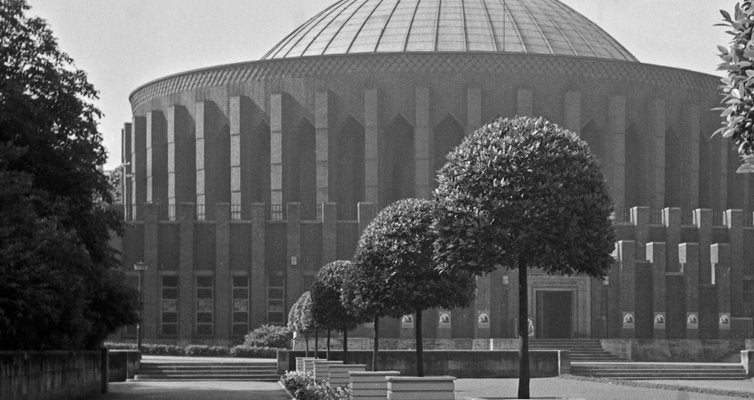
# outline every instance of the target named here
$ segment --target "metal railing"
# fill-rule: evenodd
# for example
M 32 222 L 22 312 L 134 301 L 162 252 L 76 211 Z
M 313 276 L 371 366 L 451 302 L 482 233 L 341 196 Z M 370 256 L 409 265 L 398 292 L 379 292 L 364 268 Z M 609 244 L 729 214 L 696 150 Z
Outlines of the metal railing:
M 682 209 L 681 212 L 681 225 L 694 226 L 695 224 L 695 215 L 694 210 L 690 209 Z
M 754 227 L 754 215 L 750 212 L 745 212 L 743 215 L 743 226 L 746 227 Z
M 712 215 L 712 225 L 715 226 L 725 226 L 727 221 L 726 220 L 726 214 L 721 210 L 713 210 Z
M 232 204 L 230 210 L 230 216 L 231 220 L 238 221 L 242 220 L 242 206 L 239 204 Z

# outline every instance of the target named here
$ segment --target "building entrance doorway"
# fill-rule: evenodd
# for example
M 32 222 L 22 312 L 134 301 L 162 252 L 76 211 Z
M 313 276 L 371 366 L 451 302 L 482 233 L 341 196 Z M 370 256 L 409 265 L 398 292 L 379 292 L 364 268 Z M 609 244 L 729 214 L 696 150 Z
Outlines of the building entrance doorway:
M 573 330 L 573 291 L 543 291 L 541 290 L 536 292 L 536 305 L 537 317 L 535 333 L 536 337 L 541 338 L 571 338 Z

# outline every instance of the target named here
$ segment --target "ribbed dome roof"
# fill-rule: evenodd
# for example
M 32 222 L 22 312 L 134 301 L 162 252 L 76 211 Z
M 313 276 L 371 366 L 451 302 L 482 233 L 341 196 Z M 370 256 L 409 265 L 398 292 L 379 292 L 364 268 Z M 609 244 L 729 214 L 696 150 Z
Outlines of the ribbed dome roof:
M 340 0 L 312 18 L 290 34 L 265 55 L 262 59 L 272 59 L 341 54 L 400 52 L 510 52 L 595 57 L 619 60 L 638 61 L 633 55 L 597 25 L 569 7 L 556 0 Z

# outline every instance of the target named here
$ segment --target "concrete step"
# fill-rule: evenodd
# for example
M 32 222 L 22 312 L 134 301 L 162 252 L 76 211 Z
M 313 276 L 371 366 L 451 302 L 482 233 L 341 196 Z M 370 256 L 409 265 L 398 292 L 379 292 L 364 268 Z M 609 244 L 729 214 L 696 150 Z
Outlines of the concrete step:
M 277 364 L 273 362 L 228 362 L 216 361 L 206 362 L 191 360 L 182 360 L 178 362 L 161 362 L 149 361 L 141 363 L 139 373 L 133 379 L 143 381 L 147 380 L 154 381 L 189 380 L 212 380 L 217 381 L 221 380 L 244 381 L 278 381 Z
M 743 366 L 738 364 L 702 363 L 623 363 L 577 363 L 571 365 L 571 374 L 576 375 L 619 379 L 648 380 L 695 380 L 706 379 L 713 380 L 736 379 L 747 379 Z

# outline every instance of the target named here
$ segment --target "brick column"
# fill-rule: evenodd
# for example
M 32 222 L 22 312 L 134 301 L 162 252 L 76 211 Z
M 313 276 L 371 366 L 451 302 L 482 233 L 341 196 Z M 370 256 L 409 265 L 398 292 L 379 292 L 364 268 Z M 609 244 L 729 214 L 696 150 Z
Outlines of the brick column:
M 661 99 L 655 99 L 651 101 L 651 110 L 650 114 L 652 134 L 651 133 L 650 144 L 651 148 L 649 150 L 652 163 L 649 174 L 650 174 L 651 194 L 649 205 L 654 209 L 662 209 L 665 205 L 665 174 L 666 164 L 665 139 L 667 127 L 666 118 L 665 101 Z
M 415 174 L 415 196 L 418 198 L 430 199 L 432 187 L 432 160 L 431 156 L 432 142 L 432 135 L 430 123 L 430 93 L 428 88 L 416 88 L 415 99 L 415 125 L 414 146 Z
M 528 116 L 533 117 L 534 111 L 534 94 L 532 89 L 528 88 L 519 88 L 517 91 L 516 103 L 517 105 L 517 115 L 522 116 Z
M 132 145 L 132 123 L 125 123 L 121 131 L 121 143 L 122 183 L 122 201 L 125 211 L 124 216 L 127 221 L 131 212 L 132 196 L 131 197 L 133 171 L 131 163 L 132 155 L 131 145 Z
M 620 317 L 622 322 L 620 338 L 634 338 L 636 333 L 636 322 L 635 293 L 635 265 L 636 245 L 634 241 L 618 241 L 618 252 L 620 271 L 619 281 Z M 633 329 L 629 326 L 632 321 L 634 325 Z
M 191 341 L 193 335 L 194 311 L 194 293 L 193 289 L 194 283 L 194 235 L 195 213 L 195 204 L 191 203 L 181 203 L 177 211 L 177 218 L 179 225 L 179 282 L 178 309 L 179 313 L 178 328 L 178 341 L 185 342 Z
M 731 303 L 731 313 L 733 317 L 747 317 L 744 307 L 743 292 L 744 264 L 743 215 L 743 210 L 727 210 L 725 213 L 725 218 L 728 231 L 728 240 L 730 251 L 730 259 Z
M 143 261 L 149 266 L 146 272 L 145 270 L 142 290 L 144 303 L 143 314 L 143 338 L 148 339 L 152 339 L 156 338 L 158 333 L 159 313 L 159 303 L 161 299 L 159 294 L 160 286 L 159 264 L 158 253 L 159 234 L 158 205 L 150 203 L 144 205 L 145 218 L 144 219 L 144 250 Z
M 358 217 L 359 235 L 360 235 L 376 215 L 378 210 L 376 205 L 372 203 L 360 202 L 358 205 Z
M 315 94 L 315 125 L 316 135 L 315 139 L 316 181 L 317 192 L 316 199 L 317 204 L 328 203 L 331 199 L 331 190 L 330 183 L 335 181 L 331 171 L 329 153 L 331 139 L 330 130 L 330 124 L 333 119 L 331 116 L 332 109 L 331 102 L 331 94 L 327 91 L 317 91 Z
M 265 253 L 266 231 L 266 205 L 263 203 L 253 203 L 251 207 L 251 244 L 250 283 L 251 287 L 250 300 L 250 329 L 256 328 L 267 322 L 267 286 L 265 268 L 266 257 Z
M 710 271 L 710 255 L 709 251 L 712 240 L 712 210 L 708 209 L 695 209 L 694 214 L 695 226 L 697 226 L 699 250 L 699 285 L 707 285 L 711 283 Z
M 564 123 L 565 127 L 575 133 L 580 135 L 580 131 L 582 127 L 581 106 L 581 96 L 580 92 L 570 91 L 565 94 L 564 109 L 565 110 Z
M 248 218 L 250 214 L 251 194 L 251 167 L 252 107 L 250 99 L 240 96 L 230 96 L 229 101 L 230 139 L 230 201 L 234 214 L 233 218 L 240 219 Z
M 287 199 L 284 190 L 284 186 L 287 172 L 284 166 L 285 157 L 284 156 L 284 111 L 285 105 L 283 94 L 278 93 L 270 95 L 270 171 L 271 205 L 281 207 Z
M 138 206 L 143 205 L 146 201 L 146 190 L 147 186 L 146 171 L 146 117 L 134 116 L 132 125 L 131 164 L 131 169 L 133 174 L 131 194 L 132 196 L 131 203 Z M 134 218 L 142 219 L 141 215 L 134 215 Z
M 630 209 L 631 216 L 631 220 L 634 226 L 634 232 L 636 253 L 636 257 L 641 258 L 645 256 L 645 245 L 649 240 L 649 208 L 644 206 L 640 207 L 634 207 Z
M 334 203 L 323 203 L 322 220 L 322 264 L 337 260 L 337 205 Z
M 663 242 L 649 242 L 646 247 L 646 258 L 651 263 L 652 277 L 652 283 L 653 339 L 666 339 L 667 315 L 667 308 L 665 303 L 666 287 L 666 244 Z
M 474 303 L 474 308 L 475 312 L 472 314 L 474 326 L 474 338 L 481 339 L 487 339 L 491 337 L 491 319 L 493 318 L 491 312 L 491 275 L 487 274 L 476 278 L 476 295 Z M 494 317 L 499 318 L 499 316 Z
M 153 110 L 147 113 L 146 120 L 146 136 L 147 154 L 146 158 L 147 190 L 147 202 L 163 205 L 167 205 L 168 201 L 167 162 L 167 130 L 165 118 L 162 112 Z
M 678 248 L 681 238 L 681 208 L 664 208 L 662 211 L 662 220 L 665 227 L 666 248 L 667 252 L 666 261 L 666 270 L 669 272 L 677 272 L 681 271 L 678 261 Z
M 699 245 L 696 243 L 681 243 L 678 247 L 679 261 L 684 277 L 686 296 L 685 294 L 686 312 L 686 339 L 699 339 L 699 333 L 700 310 L 699 305 Z
M 186 108 L 180 105 L 172 105 L 168 107 L 167 120 L 167 142 L 168 202 L 170 209 L 175 210 L 176 215 L 169 215 L 170 219 L 175 219 L 177 215 L 176 207 L 183 203 L 193 203 L 196 199 L 195 139 L 190 117 Z
M 686 185 L 688 196 L 687 196 L 689 203 L 687 206 L 693 209 L 699 208 L 700 186 L 700 182 L 699 178 L 700 172 L 700 153 L 699 149 L 701 129 L 700 106 L 693 104 L 688 106 L 688 113 L 690 132 L 689 142 L 690 146 L 688 157 L 689 164 L 687 168 L 688 179 Z
M 364 167 L 365 201 L 377 204 L 380 204 L 380 181 L 379 172 L 380 168 L 379 161 L 380 138 L 379 115 L 379 93 L 377 89 L 366 89 L 364 96 L 364 120 L 365 124 L 364 131 Z
M 730 150 L 728 140 L 718 135 L 715 139 L 718 143 L 719 147 L 720 163 L 717 171 L 719 172 L 717 194 L 718 199 L 717 202 L 717 209 L 722 210 L 727 209 L 729 205 L 728 202 L 728 157 Z
M 470 135 L 482 126 L 482 87 L 469 87 L 467 90 L 467 122 L 466 135 Z
M 626 100 L 625 96 L 613 95 L 608 98 L 608 118 L 609 128 L 608 143 L 610 144 L 611 158 L 608 162 L 609 169 L 608 175 L 610 182 L 610 192 L 616 208 L 619 210 L 628 205 L 625 204 L 626 168 L 626 158 L 625 154 L 626 140 Z
M 286 256 L 286 275 L 287 279 L 286 290 L 286 303 L 285 307 L 287 319 L 287 309 L 294 304 L 303 291 L 303 275 L 299 269 L 303 267 L 298 262 L 301 258 L 301 230 L 300 203 L 287 203 L 286 246 L 287 251 Z M 296 257 L 296 265 L 292 264 L 293 257 Z
M 232 305 L 231 292 L 232 290 L 230 270 L 230 204 L 226 203 L 216 203 L 215 208 L 215 216 L 216 220 L 215 227 L 216 232 L 215 237 L 215 328 L 214 335 L 216 339 L 225 340 L 230 340 L 231 334 L 232 319 L 231 311 Z
M 730 339 L 731 303 L 731 283 L 730 246 L 726 243 L 715 243 L 710 246 L 710 261 L 712 268 L 712 275 L 711 279 L 714 286 L 717 300 L 718 320 L 718 339 Z

